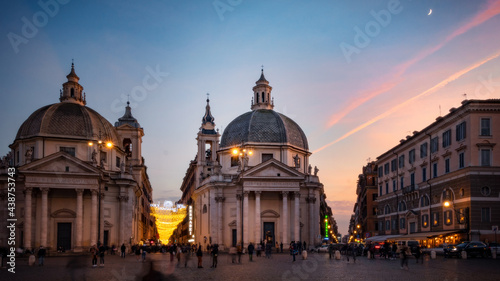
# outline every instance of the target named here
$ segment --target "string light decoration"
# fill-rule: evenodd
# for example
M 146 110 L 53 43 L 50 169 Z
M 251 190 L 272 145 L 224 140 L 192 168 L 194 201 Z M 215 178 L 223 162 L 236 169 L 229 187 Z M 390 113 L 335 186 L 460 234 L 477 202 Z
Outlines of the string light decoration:
M 152 204 L 150 209 L 151 211 L 151 215 L 156 218 L 156 225 L 159 235 L 159 239 L 163 241 L 167 241 L 173 233 L 175 229 L 177 229 L 178 224 L 184 220 L 187 214 L 187 208 L 182 205 L 178 205 L 174 207 L 170 208 L 161 207 L 156 204 Z

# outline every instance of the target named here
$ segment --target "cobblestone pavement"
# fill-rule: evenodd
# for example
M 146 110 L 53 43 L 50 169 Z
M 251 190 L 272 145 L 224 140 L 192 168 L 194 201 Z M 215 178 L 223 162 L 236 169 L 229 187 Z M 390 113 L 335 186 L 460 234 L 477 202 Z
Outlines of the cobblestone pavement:
M 409 259 L 409 270 L 400 269 L 400 260 L 385 260 L 381 259 L 369 260 L 364 257 L 358 257 L 355 263 L 351 260 L 328 260 L 328 254 L 311 253 L 306 261 L 297 256 L 296 262 L 292 262 L 292 257 L 287 254 L 274 254 L 270 260 L 263 257 L 254 257 L 254 262 L 249 262 L 248 256 L 242 256 L 242 264 L 231 263 L 231 256 L 225 254 L 219 255 L 217 268 L 211 268 L 211 259 L 206 253 L 203 259 L 203 268 L 197 268 L 197 260 L 195 256 L 191 256 L 185 269 L 183 259 L 179 266 L 176 259 L 171 262 L 168 254 L 148 254 L 146 262 L 137 261 L 135 256 L 127 256 L 124 260 L 117 256 L 105 256 L 105 267 L 92 268 L 89 256 L 67 257 L 47 257 L 43 267 L 27 266 L 27 259 L 17 259 L 16 274 L 9 273 L 6 268 L 0 268 L 0 280 L 33 280 L 37 281 L 54 280 L 103 280 L 124 281 L 147 280 L 357 280 L 381 280 L 386 281 L 395 280 L 400 281 L 423 280 L 455 281 L 466 280 L 500 280 L 500 259 L 445 259 L 441 257 L 431 261 L 427 256 L 422 264 L 416 264 L 415 259 Z

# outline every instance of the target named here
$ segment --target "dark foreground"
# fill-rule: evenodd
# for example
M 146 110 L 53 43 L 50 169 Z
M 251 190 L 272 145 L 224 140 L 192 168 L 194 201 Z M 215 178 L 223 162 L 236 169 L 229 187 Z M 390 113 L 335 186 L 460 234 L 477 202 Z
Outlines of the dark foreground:
M 254 257 L 254 262 L 249 262 L 247 255 L 242 256 L 242 264 L 233 264 L 229 255 L 223 254 L 218 257 L 219 262 L 217 268 L 211 268 L 211 259 L 206 253 L 203 259 L 203 268 L 197 268 L 197 260 L 195 256 L 189 258 L 187 268 L 184 267 L 184 256 L 179 266 L 177 260 L 171 261 L 169 254 L 148 254 L 146 262 L 137 261 L 135 257 L 128 255 L 124 260 L 118 256 L 105 256 L 105 267 L 92 268 L 90 256 L 64 257 L 47 257 L 43 267 L 27 265 L 27 259 L 17 259 L 16 274 L 9 273 L 6 268 L 0 268 L 0 280 L 32 280 L 36 281 L 75 280 L 90 280 L 94 281 L 103 280 L 129 281 L 142 280 L 357 280 L 381 280 L 385 281 L 394 280 L 400 281 L 423 280 L 455 281 L 462 280 L 500 280 L 500 259 L 445 259 L 441 256 L 432 261 L 427 255 L 422 263 L 416 264 L 416 259 L 409 259 L 409 270 L 400 269 L 400 260 L 387 260 L 381 259 L 369 260 L 365 257 L 358 257 L 355 263 L 351 260 L 328 260 L 328 254 L 320 253 L 309 254 L 307 261 L 298 256 L 296 262 L 292 262 L 292 256 L 285 254 L 274 254 L 270 260 L 263 257 Z

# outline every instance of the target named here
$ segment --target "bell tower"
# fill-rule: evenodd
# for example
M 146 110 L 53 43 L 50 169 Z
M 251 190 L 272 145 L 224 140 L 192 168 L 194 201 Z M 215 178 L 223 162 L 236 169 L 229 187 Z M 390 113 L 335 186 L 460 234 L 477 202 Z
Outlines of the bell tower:
M 218 173 L 219 165 L 217 156 L 217 152 L 219 149 L 220 134 L 215 128 L 214 118 L 211 113 L 208 95 L 207 93 L 206 108 L 205 113 L 202 119 L 202 123 L 199 131 L 197 137 L 198 151 L 196 159 L 198 168 L 197 175 L 200 181 L 209 176 L 215 173 Z
M 261 70 L 261 75 L 258 81 L 255 82 L 256 86 L 253 87 L 254 95 L 252 100 L 252 104 L 251 109 L 253 110 L 264 109 L 268 109 L 272 110 L 274 107 L 274 102 L 271 96 L 272 87 L 269 85 L 269 81 L 266 80 L 263 71 L 263 67 Z
M 144 135 L 144 131 L 138 122 L 136 118 L 134 118 L 131 112 L 130 104 L 127 100 L 127 106 L 125 107 L 125 111 L 124 115 L 115 122 L 115 126 L 122 142 L 122 146 L 125 152 L 126 157 L 127 161 L 127 166 L 131 165 L 134 166 L 143 165 L 142 150 L 141 152 L 142 142 L 142 138 Z

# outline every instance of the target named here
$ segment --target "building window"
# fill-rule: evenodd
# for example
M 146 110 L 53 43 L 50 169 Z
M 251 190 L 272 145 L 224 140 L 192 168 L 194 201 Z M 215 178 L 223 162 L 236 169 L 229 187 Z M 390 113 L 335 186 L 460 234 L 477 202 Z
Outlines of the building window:
M 378 197 L 379 196 L 375 193 L 373 193 L 372 196 L 372 201 L 376 201 Z
M 391 172 L 393 172 L 397 170 L 397 164 L 396 159 L 392 159 L 394 160 L 391 160 Z
M 263 163 L 273 158 L 273 154 L 262 154 L 262 163 Z
M 60 151 L 67 153 L 74 157 L 75 157 L 75 147 L 60 147 Z
M 397 228 L 397 223 L 396 225 L 397 221 L 396 219 L 392 219 L 392 230 L 396 230 Z
M 464 121 L 456 126 L 456 141 L 460 141 L 466 138 L 466 122 Z
M 238 166 L 239 164 L 239 156 L 231 156 L 231 167 Z
M 409 151 L 409 163 L 412 164 L 415 162 L 415 149 L 413 149 Z
M 439 224 L 439 213 L 435 212 L 433 214 L 432 212 L 433 220 L 432 225 L 434 226 L 438 226 Z
M 397 189 L 397 185 L 395 180 L 392 181 L 393 185 L 393 191 L 394 193 Z
M 420 201 L 420 205 L 421 207 L 425 207 L 430 205 L 430 201 L 428 196 L 422 196 Z
M 490 222 L 490 208 L 488 207 L 482 207 L 481 210 L 481 222 Z
M 116 167 L 120 167 L 121 162 L 121 158 L 120 157 L 116 157 Z
M 389 205 L 386 205 L 384 211 L 385 214 L 390 214 L 390 209 Z
M 379 227 L 379 230 L 381 231 L 385 230 L 384 229 L 383 221 L 379 221 L 378 223 Z
M 415 173 L 411 173 L 410 176 L 410 185 L 413 186 L 415 185 Z
M 384 173 L 385 175 L 389 174 L 389 163 L 385 163 L 384 166 Z
M 491 131 L 490 127 L 491 123 L 491 119 L 489 118 L 481 118 L 481 120 L 480 127 L 481 125 L 480 132 L 481 136 L 491 136 Z
M 208 209 L 207 211 L 207 206 L 208 205 L 204 204 L 203 209 L 203 214 L 207 213 Z
M 386 231 L 389 231 L 390 229 L 391 224 L 390 220 L 386 220 Z
M 427 180 L 427 176 L 426 167 L 422 167 L 422 182 L 428 181 Z
M 487 186 L 483 186 L 481 189 L 481 194 L 484 196 L 489 196 L 491 193 L 491 189 Z
M 405 163 L 405 155 L 401 155 L 399 158 L 399 168 L 403 168 Z
M 405 218 L 400 218 L 400 229 L 405 229 L 406 227 L 405 228 L 406 223 L 405 222 Z
M 491 150 L 489 149 L 481 149 L 481 166 L 491 166 Z
M 429 222 L 429 215 L 427 214 L 423 215 L 422 216 L 422 227 L 426 228 L 427 226 L 428 228 Z
M 387 181 L 386 183 L 386 191 L 385 191 L 387 195 L 389 192 L 389 185 Z
M 372 215 L 375 215 L 373 216 L 377 215 L 377 208 L 375 207 L 373 208 L 372 209 Z
M 465 154 L 464 152 L 460 152 L 459 155 L 459 167 L 460 169 L 465 167 Z
M 437 162 L 435 162 L 433 163 L 432 164 L 433 178 L 436 178 L 438 175 L 438 167 Z
M 401 191 L 404 187 L 404 177 L 402 177 L 404 176 L 400 177 L 400 185 Z
M 403 201 L 402 200 L 399 204 L 399 211 L 402 212 L 400 211 L 405 211 L 407 209 L 406 206 L 405 202 Z
M 376 220 L 374 223 L 375 231 L 378 231 L 379 229 L 379 224 Z
M 451 145 L 451 130 L 448 130 L 443 133 L 443 138 L 442 142 L 443 148 L 445 148 Z
M 445 173 L 449 173 L 450 171 L 450 158 L 446 158 L 445 161 Z
M 462 187 L 459 192 L 459 196 L 462 197 L 464 197 L 464 190 Z
M 379 188 L 379 195 L 382 195 L 382 185 L 380 185 Z
M 448 210 L 444 212 L 444 224 L 447 225 L 451 225 L 453 220 L 452 215 L 452 211 L 450 210 Z
M 459 223 L 461 224 L 465 223 L 465 215 L 463 207 L 462 209 L 461 207 L 458 211 L 459 216 L 458 220 L 459 218 Z
M 434 153 L 438 151 L 439 145 L 439 139 L 438 137 L 434 137 L 436 138 L 431 139 L 430 147 L 431 153 Z
M 380 179 L 383 175 L 383 168 L 381 167 L 379 167 L 378 172 L 378 176 Z
M 428 147 L 427 149 L 428 144 L 427 143 L 423 143 L 422 145 L 421 143 L 420 150 L 420 158 L 424 158 L 427 157 L 427 153 Z

